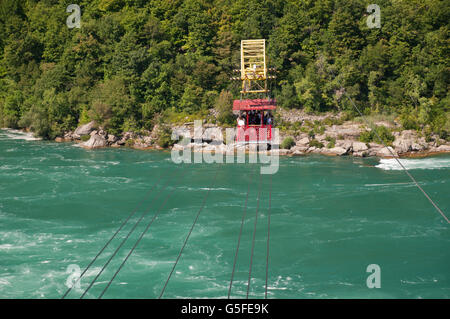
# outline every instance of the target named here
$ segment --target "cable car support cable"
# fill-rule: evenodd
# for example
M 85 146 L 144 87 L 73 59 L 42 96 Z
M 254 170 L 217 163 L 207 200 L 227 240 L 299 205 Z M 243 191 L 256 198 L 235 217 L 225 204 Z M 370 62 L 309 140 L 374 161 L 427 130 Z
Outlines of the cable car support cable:
M 68 295 L 75 285 L 77 283 L 78 283 L 92 265 L 117 235 L 121 230 L 136 213 L 138 210 L 147 199 L 159 183 L 161 179 L 162 175 L 160 175 L 156 183 L 154 183 L 153 187 L 151 187 L 144 196 L 144 199 L 141 200 L 135 208 L 123 222 L 120 226 L 112 236 L 101 249 L 93 259 L 83 271 L 77 279 L 75 283 L 70 287 L 68 289 L 61 298 L 63 299 Z
M 126 236 L 119 245 L 107 261 L 103 266 L 99 273 L 98 273 L 81 296 L 80 299 L 83 299 L 86 294 L 90 289 L 109 264 L 126 241 L 140 223 L 145 216 L 149 213 L 150 209 L 148 211 L 144 212 L 138 220 L 133 226 Z M 160 190 L 157 194 L 153 199 L 158 198 L 161 193 L 168 185 L 168 181 L 174 176 L 176 172 L 166 181 L 164 188 Z
M 411 175 L 398 158 L 392 151 L 385 143 L 381 138 L 378 133 L 375 129 L 372 129 L 373 131 L 376 135 L 378 139 L 391 154 L 405 172 L 409 177 L 415 184 L 435 208 L 450 225 L 450 221 L 448 218 L 431 198 L 422 188 L 418 183 L 415 178 Z M 346 96 L 350 101 L 359 114 L 361 116 L 368 126 L 372 128 L 369 122 L 368 121 L 344 89 L 344 93 Z
M 147 232 L 150 227 L 156 219 L 164 206 L 165 206 L 170 197 L 174 194 L 171 191 L 166 197 L 164 201 L 160 206 L 149 223 L 148 223 L 146 227 L 129 252 L 115 273 L 97 299 L 101 299 L 122 268 L 136 248 L 139 244 L 142 239 Z M 187 171 L 187 170 L 181 175 L 180 179 L 184 177 L 186 175 Z
M 272 182 L 272 173 L 270 176 L 269 201 L 268 208 L 268 225 L 267 229 L 268 231 L 267 240 L 267 244 L 266 263 L 266 271 L 265 290 L 265 299 L 267 299 L 268 283 L 269 260 L 269 251 L 270 233 L 271 205 Z
M 254 251 L 255 242 L 256 234 L 256 230 L 258 214 L 260 198 L 261 190 L 261 178 L 262 174 L 259 174 L 259 180 L 258 191 L 257 204 L 255 218 L 253 235 L 251 252 L 250 259 L 249 274 L 247 288 L 246 298 L 248 299 L 250 287 L 251 279 L 252 267 Z
M 250 184 L 251 178 L 249 178 L 246 197 L 244 210 L 243 211 L 240 229 L 235 256 L 234 259 L 232 272 L 230 282 L 228 293 L 228 299 L 230 299 L 231 292 L 232 286 L 235 270 L 240 244 L 243 228 L 244 223 L 246 215 L 247 209 L 248 200 L 250 188 Z
M 176 260 L 166 281 L 160 294 L 158 299 L 161 299 L 164 293 L 170 279 L 180 259 L 184 249 L 196 224 L 200 214 L 202 211 L 206 203 L 206 201 L 208 197 L 212 187 L 214 187 L 216 179 L 218 174 L 218 170 L 216 170 L 216 172 L 209 188 L 204 198 L 201 206 L 196 216 L 188 234 L 178 255 Z

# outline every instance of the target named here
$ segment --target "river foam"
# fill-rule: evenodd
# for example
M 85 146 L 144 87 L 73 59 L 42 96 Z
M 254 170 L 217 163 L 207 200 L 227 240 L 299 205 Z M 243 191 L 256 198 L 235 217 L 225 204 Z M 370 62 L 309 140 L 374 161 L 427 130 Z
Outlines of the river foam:
M 1 135 L 7 136 L 5 137 L 9 139 L 22 140 L 33 141 L 37 140 L 41 140 L 41 138 L 39 138 L 35 137 L 32 133 L 21 132 L 23 131 L 12 129 L 3 129 L 2 127 L 1 132 Z
M 423 158 L 419 159 L 398 159 L 404 167 L 409 170 L 418 169 L 443 169 L 450 168 L 450 158 Z M 374 167 L 380 168 L 384 170 L 402 170 L 402 168 L 399 164 L 396 159 L 380 159 L 380 163 Z

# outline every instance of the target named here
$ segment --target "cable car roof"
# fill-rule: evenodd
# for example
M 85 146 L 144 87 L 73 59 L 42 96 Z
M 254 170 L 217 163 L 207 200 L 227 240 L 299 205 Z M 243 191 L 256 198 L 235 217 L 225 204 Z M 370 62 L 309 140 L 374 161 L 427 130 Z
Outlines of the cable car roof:
M 246 99 L 242 100 L 234 100 L 233 103 L 233 110 L 236 111 L 261 110 L 272 110 L 276 109 L 276 100 L 272 99 L 268 100 L 269 99 Z

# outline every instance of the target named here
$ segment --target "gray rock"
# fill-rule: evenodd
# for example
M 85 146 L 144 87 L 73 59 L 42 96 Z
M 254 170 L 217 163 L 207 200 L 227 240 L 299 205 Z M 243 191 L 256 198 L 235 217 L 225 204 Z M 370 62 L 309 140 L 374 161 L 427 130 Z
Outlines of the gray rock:
M 415 139 L 417 136 L 417 132 L 413 130 L 405 130 L 401 132 L 401 137 L 404 139 Z
M 115 135 L 109 134 L 108 137 L 107 141 L 110 143 L 115 143 L 118 139 Z
M 395 141 L 394 140 L 393 145 L 398 152 L 403 153 L 408 152 L 412 150 L 412 146 L 413 142 L 412 139 L 402 137 L 404 136 L 403 133 L 401 137 L 397 137 Z
M 335 147 L 328 149 L 327 148 L 322 150 L 322 153 L 330 155 L 334 155 L 341 156 L 347 154 L 347 149 L 346 149 L 342 147 L 336 146 L 338 147 Z
M 370 142 L 369 145 L 371 149 L 374 148 L 372 149 L 380 148 L 384 147 L 384 145 L 373 142 Z
M 340 147 L 346 150 L 346 152 L 350 152 L 350 151 L 352 148 L 353 142 L 349 140 L 338 140 L 335 145 L 338 147 Z
M 98 132 L 99 135 L 106 138 L 107 134 L 107 132 L 102 129 L 101 128 Z
M 426 149 L 426 145 L 424 145 L 420 143 L 412 143 L 411 146 L 411 150 L 414 151 L 421 151 Z
M 153 140 L 150 136 L 146 136 L 144 137 L 143 138 L 144 142 L 149 145 L 153 144 Z
M 308 148 L 308 146 L 303 146 L 297 145 L 295 146 L 294 146 L 290 149 L 293 153 L 298 152 L 304 153 Z
M 143 138 L 139 137 L 135 139 L 133 144 L 133 148 L 142 149 L 144 149 L 151 146 L 144 142 Z
M 399 155 L 397 153 L 392 147 L 388 146 L 387 148 L 385 147 L 382 148 L 377 151 L 376 156 L 383 157 L 392 157 L 392 152 L 395 156 Z
M 439 145 L 441 146 L 437 147 L 437 151 L 442 152 L 450 152 L 450 145 Z
M 124 141 L 135 138 L 135 134 L 132 132 L 125 132 L 123 135 L 122 139 L 126 140 Z
M 301 139 L 296 142 L 296 145 L 299 146 L 305 146 L 309 144 L 309 138 L 307 137 L 305 137 Z
M 99 135 L 93 135 L 89 140 L 81 144 L 82 147 L 88 148 L 90 149 L 103 147 L 107 146 L 107 142 L 105 138 Z
M 377 155 L 381 150 L 384 147 L 380 146 L 382 147 L 374 147 L 369 149 L 368 152 L 367 156 L 377 156 Z
M 353 152 L 360 152 L 368 150 L 368 148 L 366 144 L 362 142 L 355 142 L 357 141 L 353 142 L 352 147 L 353 148 Z
M 326 134 L 332 136 L 336 138 L 341 135 L 345 139 L 357 139 L 362 131 L 359 124 L 352 124 L 346 123 L 342 125 L 334 125 L 328 129 L 327 128 Z
M 94 129 L 95 127 L 95 123 L 96 122 L 92 121 L 88 123 L 79 127 L 75 130 L 74 134 L 81 136 L 85 135 L 89 135 Z
M 365 157 L 369 155 L 370 154 L 368 150 L 364 150 L 364 151 L 353 152 L 353 156 L 358 157 Z

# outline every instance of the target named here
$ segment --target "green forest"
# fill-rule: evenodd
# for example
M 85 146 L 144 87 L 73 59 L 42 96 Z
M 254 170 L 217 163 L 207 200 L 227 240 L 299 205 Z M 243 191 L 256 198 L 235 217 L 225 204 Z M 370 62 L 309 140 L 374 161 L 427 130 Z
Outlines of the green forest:
M 350 102 L 341 95 L 343 87 L 365 114 L 395 114 L 405 129 L 426 130 L 447 139 L 450 133 L 450 42 L 449 38 L 450 0 L 377 0 L 381 13 L 381 28 L 369 28 L 366 24 L 369 14 L 365 8 L 375 0 L 149 0 L 0 0 L 0 127 L 26 128 L 45 138 L 52 139 L 93 119 L 114 134 L 151 129 L 158 118 L 206 114 L 211 107 L 221 110 L 220 122 L 230 121 L 231 100 L 239 97 L 239 84 L 231 81 L 232 70 L 239 67 L 240 40 L 245 39 L 267 39 L 268 66 L 278 68 L 277 79 L 272 88 L 272 93 L 281 107 L 303 109 L 308 112 L 318 113 L 327 111 L 346 112 L 351 116 L 357 115 Z M 72 3 L 77 3 L 81 9 L 81 28 L 69 28 L 65 22 L 70 15 L 65 9 Z

